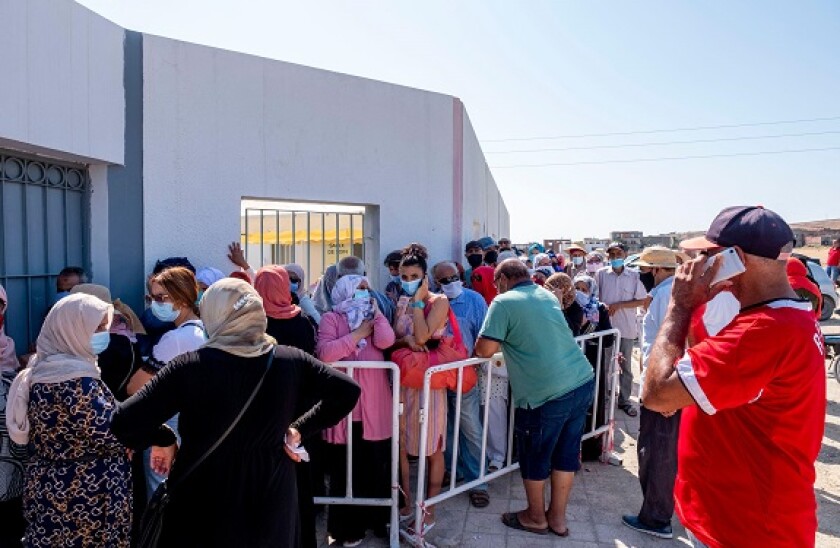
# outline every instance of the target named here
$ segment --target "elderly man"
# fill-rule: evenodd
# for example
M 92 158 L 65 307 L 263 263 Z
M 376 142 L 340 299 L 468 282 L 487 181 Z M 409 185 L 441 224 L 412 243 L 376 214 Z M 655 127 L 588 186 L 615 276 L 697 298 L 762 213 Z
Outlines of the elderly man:
M 586 257 L 587 253 L 585 249 L 579 245 L 575 244 L 570 244 L 566 249 L 570 257 L 569 263 L 565 266 L 565 271 L 573 280 L 578 274 L 587 274 L 586 265 Z
M 637 448 L 639 464 L 639 479 L 643 495 L 642 507 L 637 515 L 624 515 L 621 522 L 640 532 L 661 538 L 673 538 L 671 523 L 674 509 L 673 491 L 677 470 L 677 443 L 679 432 L 680 412 L 660 414 L 644 407 L 644 396 L 640 394 L 641 407 L 640 426 Z M 677 263 L 677 252 L 663 247 L 651 247 L 644 250 L 636 263 L 640 271 L 653 277 L 654 286 L 651 292 L 651 300 L 644 318 L 642 328 L 642 383 L 653 342 L 664 319 L 671 296 L 671 290 Z
M 354 275 L 367 276 L 365 264 L 360 258 L 353 256 L 348 256 L 341 259 L 337 266 L 337 272 L 338 278 L 348 275 Z M 369 291 L 372 297 L 375 299 L 380 310 L 390 323 L 393 323 L 393 318 L 395 310 L 394 302 L 384 294 L 371 288 Z
M 464 288 L 456 266 L 450 262 L 442 262 L 435 265 L 432 270 L 432 275 L 436 285 L 447 298 L 459 325 L 463 341 L 470 355 L 473 353 L 475 342 L 485 318 L 487 307 L 483 297 L 475 291 Z M 481 419 L 480 408 L 482 395 L 477 386 L 462 395 L 460 425 L 458 460 L 455 472 L 457 477 L 469 482 L 478 478 L 483 465 L 480 461 L 483 429 Z M 450 467 L 454 433 L 456 401 L 456 392 L 448 391 L 448 400 L 447 442 L 445 456 L 445 466 Z M 473 489 L 469 494 L 472 505 L 478 508 L 486 507 L 490 502 L 487 485 L 485 484 Z
M 637 308 L 644 305 L 647 293 L 640 280 L 639 273 L 625 268 L 624 262 L 627 255 L 627 246 L 619 242 L 613 242 L 606 248 L 610 265 L 598 271 L 595 275 L 600 301 L 608 306 L 612 326 L 620 330 L 620 373 L 618 407 L 630 416 L 636 417 L 638 413 L 631 403 L 633 381 L 632 364 L 633 349 L 637 342 L 639 333 L 636 317 Z
M 711 285 L 726 257 L 719 257 L 707 269 L 707 257 L 701 256 L 680 266 L 673 284 L 671 302 L 652 349 L 645 377 L 644 405 L 653 411 L 670 412 L 683 408 L 678 451 L 678 472 L 675 489 L 676 510 L 695 546 L 814 546 L 817 526 L 814 464 L 819 452 L 824 429 L 826 397 L 824 350 L 820 329 L 807 302 L 798 299 L 786 276 L 786 260 L 792 251 L 794 236 L 788 224 L 777 214 L 762 207 L 735 206 L 722 210 L 703 237 L 680 243 L 684 249 L 700 249 L 713 256 L 731 246 L 747 269 L 729 280 Z M 703 338 L 684 351 L 694 312 L 723 289 L 729 289 L 742 306 L 739 314 L 720 331 Z
M 494 281 L 500 294 L 491 303 L 475 349 L 475 356 L 490 358 L 501 348 L 505 358 L 514 405 L 520 469 L 525 488 L 528 506 L 524 511 L 503 514 L 502 520 L 506 526 L 539 534 L 553 533 L 562 537 L 568 536 L 566 509 L 575 473 L 580 467 L 580 447 L 587 411 L 593 402 L 594 378 L 592 368 L 573 338 L 557 298 L 530 280 L 527 269 L 520 260 L 508 259 L 496 268 Z M 545 481 L 551 477 L 551 498 L 547 511 L 544 499 Z

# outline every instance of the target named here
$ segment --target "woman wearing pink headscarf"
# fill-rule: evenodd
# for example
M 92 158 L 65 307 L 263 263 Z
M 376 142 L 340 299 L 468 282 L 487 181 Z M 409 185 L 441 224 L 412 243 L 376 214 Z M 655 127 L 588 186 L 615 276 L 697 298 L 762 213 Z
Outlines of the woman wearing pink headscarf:
M 318 358 L 325 362 L 356 361 L 384 361 L 383 351 L 395 343 L 395 334 L 387 319 L 380 311 L 370 293 L 370 285 L 367 278 L 359 275 L 348 275 L 339 279 L 331 293 L 333 309 L 322 316 L 319 327 Z M 392 432 L 392 394 L 386 369 L 356 369 L 352 375 L 362 388 L 360 399 L 352 414 L 353 426 L 353 475 L 354 497 L 388 498 L 390 492 L 390 448 Z M 335 505 L 330 508 L 326 530 L 340 544 L 350 547 L 366 537 L 367 528 L 384 535 L 389 518 L 387 508 L 371 509 L 358 506 Z M 325 431 L 327 466 L 330 477 L 330 496 L 341 497 L 345 495 L 346 475 L 347 422 L 344 418 L 339 424 Z
M 277 265 L 267 265 L 257 271 L 254 282 L 254 286 L 263 300 L 265 311 L 268 318 L 268 324 L 266 332 L 277 340 L 278 344 L 296 347 L 311 355 L 315 356 L 316 336 L 316 327 L 302 312 L 300 307 L 293 304 L 289 273 L 284 267 Z

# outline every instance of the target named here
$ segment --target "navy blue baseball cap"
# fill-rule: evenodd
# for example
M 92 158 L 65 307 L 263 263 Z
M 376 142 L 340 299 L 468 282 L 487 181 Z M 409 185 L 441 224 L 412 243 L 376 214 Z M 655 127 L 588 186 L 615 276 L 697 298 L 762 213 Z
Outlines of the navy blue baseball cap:
M 727 247 L 738 246 L 745 253 L 770 259 L 787 260 L 793 250 L 794 235 L 789 225 L 776 213 L 761 206 L 733 206 L 724 209 L 715 217 L 705 235 L 680 242 L 679 247 L 688 250 L 701 250 L 716 247 Z

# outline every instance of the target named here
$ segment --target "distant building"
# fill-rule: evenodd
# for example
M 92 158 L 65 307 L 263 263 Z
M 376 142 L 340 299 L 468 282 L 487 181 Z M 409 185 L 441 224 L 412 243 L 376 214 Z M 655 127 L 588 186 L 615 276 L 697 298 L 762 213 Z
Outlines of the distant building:
M 610 233 L 610 240 L 622 242 L 628 246 L 628 252 L 632 253 L 633 252 L 640 251 L 643 247 L 642 239 L 643 235 L 643 231 L 614 231 Z
M 552 240 L 544 240 L 543 245 L 545 248 L 546 252 L 553 251 L 555 254 L 560 253 L 565 249 L 572 244 L 571 239 L 554 239 Z
M 609 243 L 609 240 L 598 238 L 583 238 L 583 246 L 589 253 L 598 249 L 604 250 Z

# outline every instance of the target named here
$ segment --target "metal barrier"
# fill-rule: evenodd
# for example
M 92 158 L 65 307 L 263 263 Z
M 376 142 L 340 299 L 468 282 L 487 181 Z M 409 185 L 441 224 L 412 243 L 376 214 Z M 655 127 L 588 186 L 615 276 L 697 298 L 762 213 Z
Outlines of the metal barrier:
M 514 406 L 510 405 L 508 417 L 508 439 L 505 466 L 488 474 L 485 468 L 489 422 L 489 403 L 492 383 L 493 369 L 504 365 L 504 358 L 501 352 L 489 359 L 473 358 L 432 367 L 426 370 L 421 400 L 420 417 L 420 437 L 414 523 L 414 534 L 405 530 L 399 531 L 402 537 L 415 546 L 430 547 L 423 537 L 423 524 L 427 508 L 518 469 L 520 464 L 513 462 Z M 426 455 L 428 430 L 428 416 L 425 410 L 429 409 L 431 393 L 430 385 L 432 374 L 451 370 L 458 370 L 452 454 L 450 465 L 450 488 L 429 499 L 425 499 L 426 483 Z M 594 368 L 595 379 L 592 428 L 583 434 L 583 441 L 605 433 L 602 448 L 601 461 L 607 461 L 606 455 L 612 450 L 614 417 L 618 380 L 617 354 L 620 334 L 618 328 L 579 336 L 575 340 L 583 353 L 588 341 L 597 340 L 597 358 Z M 459 446 L 463 376 L 465 367 L 477 366 L 488 361 L 487 379 L 482 400 L 484 406 L 479 477 L 456 487 L 456 474 Z M 598 397 L 604 353 L 604 338 L 614 336 L 611 353 L 607 363 L 612 365 L 607 377 L 610 395 L 607 411 L 608 419 L 602 427 L 596 427 L 598 414 Z
M 315 504 L 334 505 L 387 506 L 391 508 L 390 517 L 390 547 L 395 548 L 399 547 L 399 483 L 398 479 L 399 467 L 399 422 L 401 410 L 400 399 L 400 372 L 398 366 L 392 362 L 369 361 L 369 362 L 340 361 L 330 364 L 336 369 L 345 369 L 347 374 L 351 376 L 356 369 L 385 369 L 392 372 L 392 428 L 391 451 L 391 498 L 359 498 L 353 496 L 353 428 L 352 411 L 347 417 L 347 474 L 345 497 L 314 497 Z

